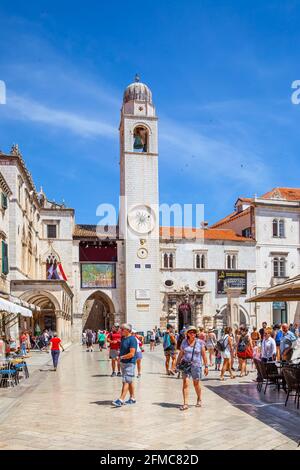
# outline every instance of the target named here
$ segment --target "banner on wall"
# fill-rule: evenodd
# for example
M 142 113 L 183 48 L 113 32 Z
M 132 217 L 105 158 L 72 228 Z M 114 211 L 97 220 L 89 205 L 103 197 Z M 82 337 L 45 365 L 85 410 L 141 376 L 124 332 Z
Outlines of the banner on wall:
M 221 295 L 223 294 L 227 294 L 227 288 L 237 288 L 241 289 L 241 294 L 247 294 L 247 271 L 227 270 L 218 270 L 217 273 L 217 294 Z
M 112 288 L 116 287 L 115 263 L 81 263 L 81 288 Z

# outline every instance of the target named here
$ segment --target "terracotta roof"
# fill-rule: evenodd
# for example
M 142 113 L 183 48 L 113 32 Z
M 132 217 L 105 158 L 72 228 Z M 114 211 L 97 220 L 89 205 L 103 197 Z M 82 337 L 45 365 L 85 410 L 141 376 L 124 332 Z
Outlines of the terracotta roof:
M 254 242 L 253 238 L 243 237 L 238 235 L 231 229 L 200 229 L 192 228 L 170 227 L 160 227 L 160 237 L 164 239 L 194 239 L 215 240 L 233 241 L 244 242 Z
M 210 226 L 210 228 L 216 228 L 225 224 L 226 223 L 233 221 L 231 220 L 235 220 L 238 218 L 247 215 L 249 212 L 250 214 L 250 208 L 248 208 L 240 212 L 236 211 L 227 216 L 215 223 Z
M 118 233 L 118 227 L 114 226 L 110 226 L 106 225 L 104 226 L 81 224 L 77 225 L 76 224 L 75 227 L 73 234 L 73 238 L 116 238 Z
M 260 197 L 263 199 L 279 199 L 290 201 L 300 201 L 300 188 L 292 188 L 278 187 L 274 188 Z
M 237 203 L 239 201 L 246 203 L 250 203 L 249 204 L 253 202 L 253 198 L 241 197 L 239 197 L 236 202 Z

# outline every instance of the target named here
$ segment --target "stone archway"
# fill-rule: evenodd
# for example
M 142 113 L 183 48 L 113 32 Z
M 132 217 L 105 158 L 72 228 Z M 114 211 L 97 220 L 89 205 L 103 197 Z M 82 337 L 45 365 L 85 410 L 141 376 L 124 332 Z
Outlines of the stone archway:
M 83 331 L 87 329 L 96 330 L 100 329 L 104 329 L 108 330 L 113 326 L 115 315 L 115 311 L 114 306 L 110 298 L 104 293 L 100 291 L 96 291 L 87 298 L 85 302 L 83 307 L 82 328 Z
M 38 307 L 39 307 L 39 311 L 33 313 L 33 318 L 31 323 L 28 327 L 33 333 L 37 335 L 45 329 L 51 330 L 52 332 L 57 331 L 61 337 L 63 336 L 59 322 L 57 320 L 57 315 L 60 310 L 60 306 L 58 300 L 52 295 L 48 292 L 42 291 L 32 291 L 30 290 L 19 297 L 23 300 Z

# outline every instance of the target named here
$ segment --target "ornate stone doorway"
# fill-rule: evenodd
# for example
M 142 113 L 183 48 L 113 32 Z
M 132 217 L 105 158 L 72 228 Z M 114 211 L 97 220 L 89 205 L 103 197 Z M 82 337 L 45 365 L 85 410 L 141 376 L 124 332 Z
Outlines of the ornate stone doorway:
M 183 302 L 179 305 L 178 310 L 178 330 L 181 331 L 184 326 L 188 327 L 192 322 L 192 312 L 191 305 L 188 303 Z

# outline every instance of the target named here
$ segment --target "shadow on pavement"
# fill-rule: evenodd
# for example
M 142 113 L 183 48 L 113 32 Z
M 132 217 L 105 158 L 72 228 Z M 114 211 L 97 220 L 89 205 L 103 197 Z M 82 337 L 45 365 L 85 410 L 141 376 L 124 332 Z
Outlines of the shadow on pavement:
M 153 403 L 153 405 L 162 406 L 160 407 L 167 408 L 174 408 L 179 409 L 181 405 L 172 403 L 164 402 L 156 402 L 158 403 Z
M 112 400 L 102 400 L 104 401 L 100 401 L 90 402 L 90 404 L 95 404 L 101 406 L 105 406 L 112 405 Z
M 97 374 L 95 375 L 90 376 L 92 377 L 111 377 L 111 375 L 109 374 Z
M 231 384 L 229 385 L 222 385 L 214 386 L 206 385 L 207 388 L 226 400 L 232 405 L 257 419 L 293 440 L 299 442 L 300 434 L 300 410 L 297 410 L 292 397 L 289 401 L 287 407 L 284 406 L 286 395 L 283 389 L 279 392 L 271 387 L 267 391 L 265 395 L 257 390 L 255 383 L 249 384 Z

